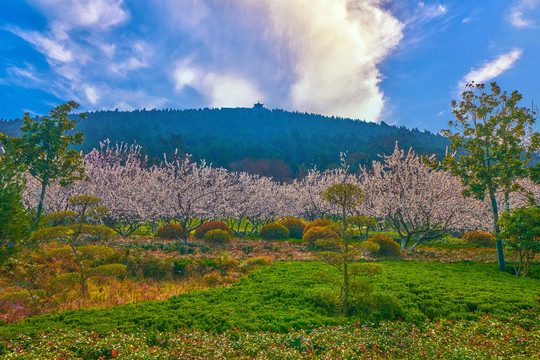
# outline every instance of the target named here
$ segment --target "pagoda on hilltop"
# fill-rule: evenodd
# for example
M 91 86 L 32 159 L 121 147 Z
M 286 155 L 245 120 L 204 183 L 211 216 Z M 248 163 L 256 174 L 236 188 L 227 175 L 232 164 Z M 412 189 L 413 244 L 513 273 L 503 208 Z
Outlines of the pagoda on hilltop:
M 258 101 L 255 105 L 254 103 L 253 109 L 263 109 L 264 107 L 264 105 Z

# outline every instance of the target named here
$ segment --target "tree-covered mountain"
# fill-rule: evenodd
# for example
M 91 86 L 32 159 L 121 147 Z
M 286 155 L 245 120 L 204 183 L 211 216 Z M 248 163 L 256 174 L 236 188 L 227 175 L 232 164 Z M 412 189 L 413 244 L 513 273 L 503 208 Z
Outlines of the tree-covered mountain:
M 303 173 L 308 168 L 315 166 L 320 169 L 332 168 L 339 165 L 339 152 L 346 152 L 352 169 L 357 169 L 359 165 L 370 165 L 372 161 L 378 159 L 378 154 L 391 154 L 397 140 L 402 148 L 413 147 L 419 155 L 443 154 L 448 144 L 447 139 L 428 131 L 392 126 L 383 122 L 379 124 L 355 120 L 279 110 L 271 110 L 258 106 L 251 108 L 237 108 L 174 110 L 97 111 L 88 113 L 88 118 L 77 123 L 76 130 L 84 133 L 85 141 L 78 149 L 85 152 L 98 145 L 100 141 L 108 138 L 113 142 L 135 142 L 143 146 L 145 152 L 154 162 L 162 159 L 164 153 L 171 155 L 177 147 L 181 153 L 191 153 L 196 160 L 205 159 L 216 166 L 273 176 L 277 180 L 286 180 Z M 0 120 L 0 131 L 12 135 L 17 135 L 22 124 L 21 119 L 11 120 Z

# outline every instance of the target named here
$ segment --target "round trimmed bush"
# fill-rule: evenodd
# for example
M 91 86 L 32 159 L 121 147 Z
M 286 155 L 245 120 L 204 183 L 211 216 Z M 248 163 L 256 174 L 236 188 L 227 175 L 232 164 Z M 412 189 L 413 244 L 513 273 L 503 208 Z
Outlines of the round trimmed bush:
M 205 235 L 208 231 L 216 229 L 220 229 L 225 231 L 232 237 L 234 234 L 232 230 L 229 226 L 224 223 L 220 221 L 210 221 L 204 223 L 195 231 L 194 236 L 195 238 L 199 239 L 203 239 Z
M 334 223 L 330 220 L 326 219 L 317 219 L 307 224 L 303 232 L 304 236 L 311 228 L 316 227 L 330 227 L 334 232 L 339 233 L 339 225 Z
M 401 249 L 399 245 L 396 241 L 389 237 L 385 235 L 381 234 L 376 234 L 368 239 L 367 241 L 370 241 L 379 245 L 379 250 L 373 253 L 378 256 L 389 257 L 395 257 L 401 254 Z
M 338 233 L 334 231 L 331 227 L 327 226 L 322 227 L 320 226 L 312 227 L 305 232 L 302 238 L 305 245 L 310 249 L 317 249 L 316 241 L 323 239 L 339 239 Z
M 44 221 L 48 226 L 52 227 L 60 225 L 68 225 L 73 224 L 76 220 L 78 214 L 76 212 L 67 210 L 68 211 L 64 211 L 54 212 L 46 216 Z
M 160 227 L 157 231 L 155 236 L 158 238 L 167 239 L 179 239 L 183 237 L 184 231 L 183 233 L 183 228 L 181 225 L 177 224 L 167 224 L 169 225 L 164 225 Z
M 368 252 L 372 254 L 376 254 L 379 251 L 380 247 L 377 243 L 367 240 L 368 241 L 364 241 L 359 245 L 361 245 L 361 249 Z
M 263 240 L 284 240 L 289 238 L 289 232 L 288 228 L 283 225 L 275 223 L 265 225 L 260 229 L 259 234 Z
M 496 240 L 493 234 L 483 231 L 467 231 L 461 238 L 465 240 L 470 244 L 482 247 L 495 247 L 496 243 Z
M 279 222 L 281 223 L 280 224 L 286 227 L 289 231 L 289 238 L 302 239 L 304 229 L 307 225 L 307 224 L 304 220 L 292 217 L 288 217 Z
M 224 230 L 220 229 L 212 229 L 214 230 L 210 230 L 205 233 L 204 238 L 206 241 L 218 244 L 228 243 L 230 240 L 230 236 L 228 232 Z

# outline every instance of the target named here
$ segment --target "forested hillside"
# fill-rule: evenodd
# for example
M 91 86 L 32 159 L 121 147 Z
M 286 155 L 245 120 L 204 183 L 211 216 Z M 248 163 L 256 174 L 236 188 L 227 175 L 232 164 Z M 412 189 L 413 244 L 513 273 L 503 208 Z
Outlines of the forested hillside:
M 359 165 L 370 165 L 377 155 L 392 153 L 396 140 L 402 148 L 413 147 L 419 155 L 443 154 L 448 143 L 444 137 L 415 129 L 411 130 L 404 127 L 391 126 L 383 122 L 379 124 L 355 120 L 279 110 L 269 110 L 265 108 L 234 108 L 173 110 L 100 111 L 88 113 L 88 119 L 80 121 L 76 129 L 84 133 L 85 142 L 78 148 L 86 152 L 98 145 L 99 141 L 109 138 L 112 142 L 119 141 L 140 143 L 153 162 L 162 159 L 164 153 L 172 154 L 177 147 L 180 152 L 192 153 L 195 159 L 205 159 L 217 166 L 269 176 L 282 181 L 295 177 L 314 165 L 322 170 L 339 165 L 339 152 L 347 152 L 352 169 L 357 169 Z M 20 119 L 13 121 L 0 120 L 0 132 L 16 136 L 22 123 Z

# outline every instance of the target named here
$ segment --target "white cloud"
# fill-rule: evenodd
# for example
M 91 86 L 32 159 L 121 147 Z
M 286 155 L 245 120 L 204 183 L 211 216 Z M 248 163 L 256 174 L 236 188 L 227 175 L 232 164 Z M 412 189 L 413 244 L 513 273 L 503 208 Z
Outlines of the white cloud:
M 82 73 L 80 67 L 76 64 L 71 63 L 69 64 L 53 65 L 52 67 L 57 74 L 73 82 L 80 82 L 82 79 Z
M 83 38 L 83 40 L 87 43 L 92 45 L 96 48 L 102 53 L 109 59 L 112 59 L 115 55 L 117 47 L 117 45 L 116 44 L 109 41 L 105 41 L 101 39 L 96 39 L 96 37 L 91 34 L 90 35 Z
M 384 96 L 379 87 L 380 75 L 377 66 L 401 40 L 404 25 L 382 8 L 383 0 L 360 1 L 336 0 L 237 0 L 264 12 L 270 21 L 271 27 L 268 31 L 276 37 L 281 51 L 288 51 L 292 66 L 292 83 L 289 91 L 288 106 L 296 110 L 376 121 L 380 116 L 384 103 Z
M 128 72 L 144 68 L 150 67 L 149 61 L 153 54 L 153 48 L 147 43 L 143 41 L 136 41 L 130 46 L 130 50 L 128 52 L 128 57 L 124 60 L 115 62 L 111 62 L 109 67 L 112 72 L 122 75 L 126 75 Z
M 249 107 L 259 100 L 264 101 L 263 95 L 258 91 L 254 85 L 247 80 L 233 75 L 225 75 L 210 73 L 203 78 L 203 85 L 205 89 L 208 89 L 211 97 L 211 107 L 234 107 L 238 106 L 243 107 Z
M 110 105 L 118 92 L 104 90 L 98 93 L 97 87 L 88 84 L 95 83 L 104 74 L 111 75 L 102 69 L 106 69 L 124 77 L 128 72 L 148 67 L 150 58 L 153 54 L 152 46 L 141 40 L 112 43 L 108 39 L 109 27 L 127 19 L 129 14 L 122 9 L 123 1 L 87 0 L 73 0 L 69 1 L 51 0 L 36 0 L 32 3 L 40 9 L 48 20 L 48 30 L 39 32 L 23 30 L 16 27 L 6 27 L 6 29 L 30 43 L 45 57 L 49 65 L 48 74 L 32 79 L 34 86 L 61 99 L 70 99 L 98 106 Z M 7 73 L 11 76 L 10 82 L 17 83 L 25 76 L 30 80 L 31 71 L 13 69 Z M 135 95 L 130 101 L 136 99 L 140 104 L 147 103 L 144 96 Z M 163 104 L 162 98 L 155 97 L 149 104 Z M 43 81 L 48 77 L 49 81 Z
M 67 1 L 57 0 L 32 0 L 31 3 L 35 4 L 42 12 L 57 23 L 60 23 L 67 27 L 85 26 L 104 29 L 123 22 L 129 18 L 128 12 L 123 9 L 123 0 L 71 0 Z
M 108 56 L 106 57 L 112 58 L 114 54 L 116 46 L 115 44 L 111 44 L 101 43 L 97 46 Z
M 525 28 L 534 26 L 534 22 L 526 17 L 526 15 L 530 15 L 531 11 L 540 5 L 540 0 L 520 0 L 512 6 L 507 14 L 507 18 L 514 27 L 521 28 Z
M 146 109 L 161 108 L 165 106 L 168 100 L 161 96 L 150 94 L 144 90 L 128 90 L 121 88 L 111 87 L 106 84 L 95 85 L 87 84 L 84 88 L 83 96 L 89 102 L 81 101 L 82 107 L 84 107 L 83 111 L 94 110 L 97 103 L 100 109 L 108 109 L 113 110 L 117 108 L 124 111 L 146 108 Z M 79 92 L 79 89 L 75 89 L 75 92 Z M 91 102 L 95 99 L 95 103 Z
M 96 87 L 86 85 L 85 88 L 85 93 L 86 97 L 91 104 L 95 105 L 98 101 L 100 97 L 96 88 Z
M 131 105 L 123 101 L 120 101 L 110 108 L 113 109 L 117 109 L 121 111 L 131 111 L 136 109 Z
M 218 5 L 209 0 L 186 0 L 183 11 L 187 14 L 195 13 L 196 21 L 189 21 L 180 15 L 172 30 L 187 31 L 205 46 L 204 50 L 191 50 L 189 63 L 197 66 L 181 64 L 174 69 L 172 77 L 177 91 L 189 85 L 205 96 L 211 104 L 225 106 L 251 106 L 254 100 L 264 99 L 259 90 L 264 86 L 264 96 L 266 103 L 288 109 L 376 121 L 380 119 L 386 101 L 379 85 L 382 76 L 379 71 L 378 66 L 400 42 L 405 24 L 397 20 L 385 7 L 386 0 L 355 1 L 351 0 L 234 0 Z M 434 16 L 446 11 L 443 7 L 426 7 L 427 16 Z M 163 0 L 167 5 L 175 2 Z M 204 27 L 199 22 L 204 19 Z M 237 17 L 231 20 L 232 13 Z M 242 102 L 233 104 L 233 100 Z
M 147 93 L 145 90 L 129 90 L 113 88 L 107 88 L 102 95 L 103 98 L 107 97 L 107 101 L 102 104 L 102 108 L 114 109 L 118 108 L 121 110 L 130 110 L 146 108 L 146 109 L 161 108 L 167 103 L 167 99 L 163 97 Z
M 173 78 L 175 85 L 175 90 L 181 90 L 187 86 L 193 86 L 200 82 L 201 74 L 199 70 L 191 66 L 190 65 L 188 60 L 185 60 L 179 64 L 176 68 L 173 73 Z
M 504 72 L 512 68 L 522 55 L 522 49 L 514 49 L 506 54 L 499 55 L 495 60 L 486 63 L 481 67 L 470 71 L 459 84 L 459 89 L 462 90 L 467 82 L 468 83 L 473 81 L 477 83 L 484 83 L 498 76 Z
M 378 68 L 401 41 L 406 24 L 396 19 L 387 8 L 387 0 L 233 0 L 222 2 L 211 0 L 157 0 L 146 6 L 133 7 L 145 12 L 132 16 L 141 20 L 139 28 L 123 27 L 131 15 L 122 0 L 28 0 L 40 10 L 48 21 L 46 31 L 28 33 L 27 40 L 46 56 L 50 66 L 47 75 L 56 81 L 54 91 L 63 98 L 77 98 L 96 107 L 114 108 L 118 105 L 125 109 L 159 105 L 192 107 L 203 106 L 250 106 L 259 99 L 268 105 L 302 111 L 377 121 L 384 115 L 386 98 L 380 87 L 381 74 Z M 420 3 L 416 13 L 418 22 L 439 17 L 448 12 L 446 6 Z M 186 59 L 191 56 L 189 61 L 173 65 L 175 59 Z M 163 80 L 172 75 L 173 85 Z M 184 91 L 187 86 L 199 92 Z M 40 85 L 41 89 L 48 91 L 49 86 Z M 166 38 L 156 37 L 166 33 Z
M 16 66 L 9 67 L 6 69 L 8 74 L 10 74 L 12 78 L 17 79 L 22 79 L 24 84 L 24 82 L 28 82 L 28 80 L 30 80 L 37 83 L 41 82 L 41 80 L 35 73 L 35 69 L 31 66 L 26 65 L 28 66 L 25 68 L 16 67 Z
M 447 7 L 443 5 L 439 4 L 426 5 L 424 2 L 419 2 L 414 15 L 406 21 L 407 24 L 416 23 L 420 23 L 425 22 L 440 16 L 445 15 L 448 11 Z
M 202 69 L 190 65 L 189 60 L 184 60 L 178 64 L 173 73 L 173 78 L 176 90 L 181 91 L 187 86 L 192 87 L 207 97 L 209 106 L 214 107 L 245 107 L 252 106 L 254 102 L 260 100 L 264 101 L 264 97 L 250 81 L 237 75 L 229 74 L 218 74 L 214 72 L 203 71 Z
M 209 25 L 204 23 L 212 14 L 210 6 L 206 4 L 204 0 L 182 0 L 182 6 L 179 6 L 179 2 L 176 0 L 153 0 L 157 3 L 161 5 L 168 16 L 164 17 L 161 21 L 168 21 L 172 28 L 176 28 L 180 26 L 195 27 L 201 25 Z
M 147 62 L 145 60 L 141 60 L 134 57 L 132 57 L 128 59 L 127 60 L 115 63 L 111 63 L 110 68 L 110 70 L 118 74 L 120 74 L 125 75 L 127 72 L 147 67 L 149 66 Z
M 18 28 L 14 27 L 6 27 L 7 30 L 29 42 L 35 46 L 38 50 L 44 54 L 49 58 L 62 62 L 69 62 L 73 60 L 73 55 L 71 50 L 65 48 L 63 44 L 54 39 L 47 37 L 38 32 L 32 31 L 24 31 Z

